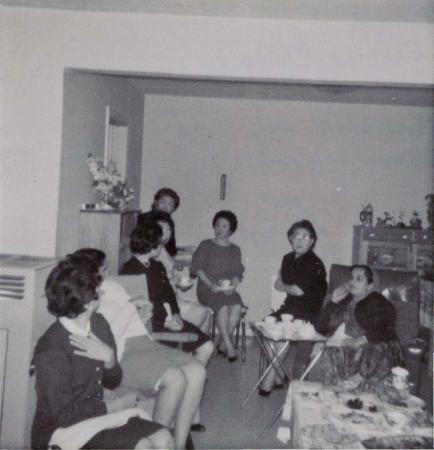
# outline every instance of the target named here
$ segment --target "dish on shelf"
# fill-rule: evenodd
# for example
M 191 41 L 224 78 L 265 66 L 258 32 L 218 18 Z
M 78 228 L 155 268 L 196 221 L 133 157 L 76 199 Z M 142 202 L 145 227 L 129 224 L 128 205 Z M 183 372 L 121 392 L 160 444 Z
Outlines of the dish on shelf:
M 382 264 L 387 265 L 391 264 L 392 263 L 394 259 L 393 255 L 389 254 L 383 254 L 380 256 L 380 260 Z

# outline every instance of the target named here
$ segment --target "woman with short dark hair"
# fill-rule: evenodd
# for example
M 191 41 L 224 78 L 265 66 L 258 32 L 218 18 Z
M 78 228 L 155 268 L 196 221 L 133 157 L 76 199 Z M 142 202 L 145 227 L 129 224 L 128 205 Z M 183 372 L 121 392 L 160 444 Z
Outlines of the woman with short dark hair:
M 213 345 L 209 337 L 198 328 L 189 322 L 182 319 L 180 315 L 180 311 L 174 291 L 168 279 L 166 271 L 163 265 L 158 259 L 162 249 L 161 239 L 163 232 L 161 227 L 158 223 L 150 222 L 144 222 L 141 226 L 137 226 L 132 232 L 130 238 L 130 246 L 133 256 L 121 267 L 120 274 L 146 274 L 149 299 L 154 306 L 152 321 L 153 331 L 158 332 L 166 331 L 171 332 L 192 333 L 197 336 L 197 341 L 184 343 L 181 348 L 188 353 L 193 352 L 205 368 L 214 350 Z M 160 341 L 168 346 L 177 346 L 174 342 Z
M 290 314 L 293 318 L 311 322 L 315 320 L 321 309 L 327 288 L 326 271 L 323 262 L 313 251 L 317 238 L 317 234 L 311 222 L 305 219 L 293 223 L 287 233 L 288 239 L 293 251 L 283 257 L 278 277 L 274 285 L 276 290 L 286 293 L 286 297 L 279 309 L 270 315 L 280 321 L 283 314 Z M 292 342 L 289 351 L 293 354 L 291 371 L 291 378 L 300 378 L 313 347 L 313 343 L 308 341 Z M 259 394 L 267 397 L 274 388 L 282 386 L 282 381 L 275 370 L 271 369 L 263 381 Z M 281 344 L 277 342 L 274 346 L 276 351 L 280 351 Z M 281 358 L 287 356 L 282 353 Z
M 154 210 L 150 212 L 146 217 L 146 221 L 159 224 L 163 232 L 161 240 L 163 245 L 158 259 L 163 265 L 166 271 L 169 280 L 173 288 L 176 292 L 177 299 L 182 318 L 186 320 L 201 329 L 204 333 L 208 334 L 210 330 L 212 311 L 198 302 L 197 299 L 191 300 L 182 295 L 179 291 L 185 292 L 192 287 L 182 288 L 179 287 L 179 276 L 175 274 L 175 259 L 167 252 L 165 245 L 171 240 L 172 226 L 173 222 L 169 214 L 163 211 Z M 142 222 L 142 225 L 147 222 Z
M 99 416 L 105 416 L 109 412 L 103 398 L 103 386 L 112 390 L 119 385 L 123 374 L 116 357 L 116 345 L 109 326 L 103 317 L 96 313 L 100 303 L 98 290 L 101 280 L 97 266 L 84 258 L 80 261 L 77 257 L 74 261 L 62 261 L 51 271 L 46 283 L 46 293 L 49 311 L 58 318 L 38 341 L 34 354 L 34 361 L 36 377 L 37 406 L 32 428 L 32 448 L 47 449 L 54 432 Z M 165 445 L 173 446 L 173 440 L 168 432 L 161 425 L 142 419 L 143 413 L 137 408 L 130 408 L 121 416 L 107 416 L 106 428 L 102 427 L 91 439 L 80 444 L 82 448 L 104 449 L 135 448 L 159 448 Z
M 166 213 L 170 216 L 177 210 L 180 204 L 180 197 L 173 189 L 165 187 L 160 189 L 155 193 L 153 202 L 151 206 L 151 210 L 147 212 L 139 214 L 137 221 L 137 225 L 142 225 L 151 218 L 150 216 L 156 212 L 160 211 Z M 175 230 L 175 224 L 172 218 L 170 222 L 171 232 L 171 237 L 165 245 L 165 247 L 170 256 L 175 256 L 177 253 Z
M 237 357 L 232 340 L 232 335 L 240 319 L 242 304 L 241 298 L 237 291 L 244 269 L 241 260 L 241 249 L 229 240 L 230 236 L 237 230 L 238 222 L 235 214 L 230 211 L 223 210 L 216 213 L 212 221 L 215 237 L 202 241 L 193 256 L 191 267 L 191 273 L 198 276 L 197 295 L 200 302 L 204 305 L 212 308 L 216 316 L 216 323 L 224 344 L 224 350 L 220 348 L 220 352 L 225 352 L 229 362 L 235 361 Z

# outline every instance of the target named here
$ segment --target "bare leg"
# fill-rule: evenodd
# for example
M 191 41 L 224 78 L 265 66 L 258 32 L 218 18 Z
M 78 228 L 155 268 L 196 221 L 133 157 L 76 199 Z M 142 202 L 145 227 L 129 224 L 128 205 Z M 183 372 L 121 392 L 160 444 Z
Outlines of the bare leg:
M 153 410 L 153 420 L 169 428 L 174 421 L 186 390 L 187 382 L 184 371 L 179 368 L 169 368 L 163 375 L 161 379 L 158 395 Z
M 184 448 L 195 414 L 198 409 L 203 394 L 203 390 L 206 377 L 206 369 L 198 362 L 193 362 L 182 367 L 187 383 L 184 395 L 181 402 L 176 419 L 175 428 L 175 442 L 176 448 Z
M 210 329 L 211 317 L 211 313 L 209 309 L 199 303 L 194 301 L 190 301 L 182 299 L 178 301 L 182 318 L 200 328 L 204 333 L 209 334 Z
M 224 344 L 226 351 L 228 357 L 232 357 L 235 356 L 235 352 L 229 331 L 229 306 L 222 306 L 217 313 L 217 321 L 216 321 L 219 332 Z
M 151 441 L 147 438 L 143 438 L 136 444 L 135 449 L 149 449 L 154 448 L 152 445 Z
M 231 337 L 241 317 L 241 305 L 230 305 L 229 308 L 229 334 Z
M 214 345 L 212 341 L 207 341 L 201 346 L 195 350 L 194 355 L 197 360 L 205 367 L 206 367 L 214 351 Z
M 156 449 L 165 449 L 170 450 L 175 448 L 175 443 L 173 438 L 171 434 L 167 429 L 164 429 L 152 434 L 146 438 L 139 441 L 135 448 L 138 449 L 145 449 L 149 448 Z

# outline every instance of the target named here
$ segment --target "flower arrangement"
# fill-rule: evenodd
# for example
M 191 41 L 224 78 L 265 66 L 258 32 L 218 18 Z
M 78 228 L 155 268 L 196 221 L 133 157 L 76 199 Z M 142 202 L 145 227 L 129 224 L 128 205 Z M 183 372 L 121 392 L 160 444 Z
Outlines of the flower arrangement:
M 101 160 L 93 157 L 91 153 L 88 153 L 87 164 L 94 180 L 92 184 L 96 191 L 100 192 L 103 197 L 103 208 L 108 209 L 112 208 L 119 209 L 123 208 L 130 201 L 134 198 L 134 190 L 128 187 L 127 183 L 122 178 L 119 172 L 112 161 L 106 167 Z

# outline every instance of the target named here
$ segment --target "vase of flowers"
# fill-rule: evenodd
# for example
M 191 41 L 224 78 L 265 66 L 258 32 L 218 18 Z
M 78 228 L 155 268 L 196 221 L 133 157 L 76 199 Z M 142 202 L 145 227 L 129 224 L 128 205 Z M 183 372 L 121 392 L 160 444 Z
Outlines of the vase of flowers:
M 87 159 L 87 163 L 93 178 L 93 182 L 92 184 L 95 189 L 101 196 L 101 202 L 98 208 L 105 210 L 124 209 L 128 203 L 134 198 L 134 190 L 128 187 L 127 182 L 123 180 L 119 172 L 112 161 L 106 167 L 101 160 L 93 157 L 90 152 Z

